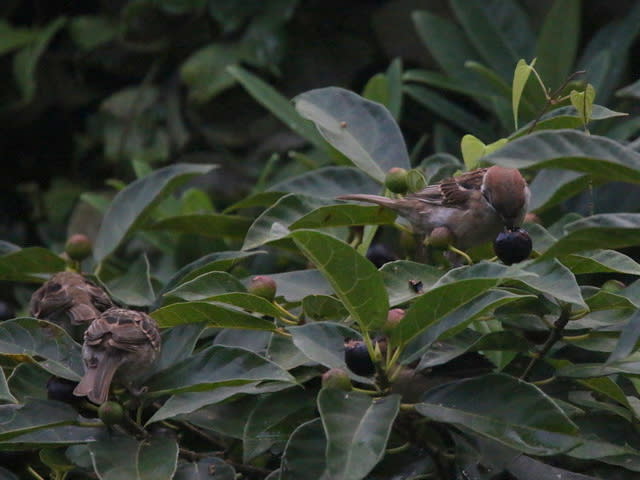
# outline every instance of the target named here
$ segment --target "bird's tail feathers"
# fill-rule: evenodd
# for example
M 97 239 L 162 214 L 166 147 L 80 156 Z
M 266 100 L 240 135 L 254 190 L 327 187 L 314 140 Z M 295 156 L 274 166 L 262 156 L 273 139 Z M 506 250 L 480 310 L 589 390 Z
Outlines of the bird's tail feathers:
M 122 356 L 109 354 L 101 358 L 96 368 L 87 368 L 83 377 L 74 390 L 74 395 L 79 396 L 87 396 L 90 401 L 96 404 L 101 404 L 107 401 L 111 383 L 118 368 L 122 362 Z
M 353 200 L 366 202 L 375 204 L 389 208 L 394 210 L 398 210 L 399 205 L 397 200 L 391 199 L 383 196 L 366 194 L 349 194 L 336 197 L 337 199 L 342 200 Z
M 89 324 L 101 314 L 95 308 L 90 305 L 83 303 L 76 303 L 68 310 L 68 314 L 71 324 L 76 325 Z

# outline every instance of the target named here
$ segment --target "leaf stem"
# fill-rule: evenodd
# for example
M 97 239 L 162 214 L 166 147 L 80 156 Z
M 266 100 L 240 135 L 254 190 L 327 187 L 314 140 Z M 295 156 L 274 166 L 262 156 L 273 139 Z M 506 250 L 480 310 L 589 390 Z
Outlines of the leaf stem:
M 387 454 L 394 454 L 403 452 L 408 450 L 411 446 L 411 442 L 407 442 L 397 447 L 387 448 L 385 452 Z
M 570 320 L 571 319 L 569 306 L 565 305 L 562 309 L 561 313 L 558 319 L 555 321 L 547 339 L 543 345 L 540 351 L 534 354 L 522 375 L 519 378 L 526 381 L 531 371 L 538 361 L 543 358 L 550 350 L 556 342 L 562 338 L 562 334 L 564 329 Z
M 27 470 L 32 476 L 38 480 L 46 480 L 36 472 L 31 466 L 27 466 Z

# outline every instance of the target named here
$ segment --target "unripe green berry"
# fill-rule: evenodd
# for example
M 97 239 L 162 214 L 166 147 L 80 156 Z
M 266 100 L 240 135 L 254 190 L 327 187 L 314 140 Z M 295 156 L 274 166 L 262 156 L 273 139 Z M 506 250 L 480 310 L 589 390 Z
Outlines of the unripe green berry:
M 70 236 L 65 245 L 65 252 L 73 261 L 81 261 L 90 256 L 92 252 L 92 245 L 90 240 L 85 234 L 75 234 Z
M 394 193 L 400 194 L 404 194 L 408 191 L 407 174 L 407 170 L 403 168 L 397 167 L 392 167 L 387 173 L 385 179 L 385 187 L 390 191 Z
M 114 425 L 122 423 L 124 419 L 124 412 L 123 408 L 119 403 L 112 401 L 108 401 L 99 406 L 98 413 L 99 417 L 105 425 Z
M 605 282 L 604 282 L 601 288 L 605 291 L 607 292 L 614 293 L 618 292 L 626 287 L 626 285 L 622 282 L 618 280 L 612 279 Z
M 336 389 L 347 391 L 352 390 L 352 386 L 351 381 L 348 375 L 344 370 L 337 368 L 333 368 L 325 372 L 322 376 L 322 384 L 323 388 Z
M 260 275 L 252 278 L 248 286 L 248 292 L 255 295 L 259 296 L 271 302 L 275 299 L 277 288 L 276 282 L 272 278 L 268 276 L 264 276 Z
M 453 234 L 450 229 L 444 226 L 440 226 L 433 229 L 431 233 L 428 238 L 428 243 L 432 246 L 438 248 L 446 248 L 453 242 L 454 238 Z

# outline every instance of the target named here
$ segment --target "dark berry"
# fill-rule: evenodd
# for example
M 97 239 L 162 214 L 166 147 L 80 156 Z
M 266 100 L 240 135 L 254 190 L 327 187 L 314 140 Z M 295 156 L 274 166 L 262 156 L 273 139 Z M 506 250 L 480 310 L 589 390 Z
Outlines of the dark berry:
M 7 320 L 11 319 L 15 317 L 15 310 L 12 305 L 4 301 L 0 301 L 0 320 Z
M 67 241 L 65 245 L 65 252 L 73 261 L 81 261 L 90 256 L 92 252 L 92 245 L 90 240 L 85 234 L 73 234 Z
M 98 412 L 99 417 L 105 425 L 113 425 L 122 423 L 124 416 L 124 410 L 122 406 L 118 403 L 113 401 L 107 401 L 100 405 Z
M 59 377 L 53 376 L 47 381 L 46 389 L 47 387 L 47 395 L 48 399 L 55 400 L 67 403 L 74 403 L 78 401 L 78 397 L 74 396 L 73 393 L 74 388 L 78 385 L 78 382 Z
M 384 244 L 380 243 L 376 243 L 371 245 L 367 252 L 366 257 L 378 268 L 382 267 L 385 264 L 392 261 L 398 260 L 398 257 L 393 253 L 389 247 Z
M 350 340 L 345 343 L 345 361 L 348 368 L 355 374 L 363 376 L 372 376 L 375 372 L 375 367 L 364 342 L 360 340 Z
M 408 173 L 406 169 L 398 167 L 394 167 L 389 170 L 386 175 L 385 180 L 385 187 L 390 191 L 394 193 L 400 194 L 404 194 L 408 191 L 407 175 Z
M 345 391 L 350 391 L 352 388 L 351 381 L 348 375 L 344 370 L 337 368 L 333 368 L 325 372 L 322 376 L 322 385 L 324 388 L 344 390 Z
M 262 297 L 269 301 L 273 301 L 276 295 L 277 287 L 275 280 L 268 276 L 254 276 L 251 280 L 248 286 L 248 292 L 255 295 Z
M 493 245 L 495 253 L 501 261 L 507 265 L 520 262 L 528 258 L 532 250 L 532 240 L 525 230 L 519 228 L 514 230 L 508 230 L 500 233 L 495 240 Z

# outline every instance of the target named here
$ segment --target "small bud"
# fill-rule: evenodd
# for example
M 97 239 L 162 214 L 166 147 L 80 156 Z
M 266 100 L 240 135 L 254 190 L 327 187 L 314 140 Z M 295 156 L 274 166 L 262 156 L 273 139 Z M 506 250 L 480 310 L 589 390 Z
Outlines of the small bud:
M 277 288 L 276 282 L 271 277 L 267 276 L 254 276 L 251 280 L 248 286 L 248 292 L 255 295 L 262 297 L 271 302 L 275 299 Z
M 400 308 L 396 308 L 389 310 L 386 321 L 382 328 L 383 332 L 389 334 L 404 317 L 405 315 L 405 310 Z
M 322 384 L 323 388 L 336 389 L 347 391 L 350 391 L 352 388 L 351 381 L 348 375 L 344 370 L 337 368 L 332 368 L 324 373 L 322 376 Z
M 439 248 L 445 248 L 449 246 L 454 240 L 454 236 L 450 229 L 444 226 L 440 226 L 433 229 L 431 233 L 428 238 L 428 244 L 434 247 Z
M 92 245 L 90 240 L 85 234 L 73 234 L 67 241 L 65 247 L 65 252 L 73 261 L 81 261 L 90 256 L 92 252 Z
M 406 169 L 398 167 L 392 167 L 387 173 L 385 179 L 385 187 L 390 191 L 394 193 L 401 194 L 405 194 L 408 189 L 407 177 L 408 173 Z
M 355 374 L 363 376 L 372 376 L 375 372 L 375 367 L 364 342 L 360 340 L 350 340 L 345 343 L 345 361 L 348 368 Z
M 98 413 L 99 417 L 105 425 L 114 425 L 122 423 L 124 419 L 124 412 L 123 408 L 119 403 L 112 401 L 108 401 L 99 406 Z
M 511 265 L 514 263 L 518 263 L 528 258 L 532 250 L 532 240 L 525 230 L 518 228 L 517 230 L 501 232 L 496 238 L 493 245 L 495 253 L 501 261 L 507 265 Z

